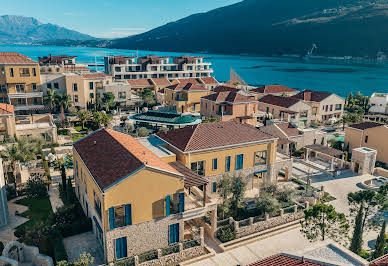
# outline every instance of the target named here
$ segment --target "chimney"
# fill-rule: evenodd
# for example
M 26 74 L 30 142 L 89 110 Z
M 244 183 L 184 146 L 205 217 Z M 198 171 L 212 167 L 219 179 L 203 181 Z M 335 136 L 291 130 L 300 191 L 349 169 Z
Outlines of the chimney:
M 93 144 L 96 145 L 96 140 L 95 141 L 94 139 Z
M 304 101 L 311 101 L 311 92 L 307 91 L 304 91 L 303 94 Z

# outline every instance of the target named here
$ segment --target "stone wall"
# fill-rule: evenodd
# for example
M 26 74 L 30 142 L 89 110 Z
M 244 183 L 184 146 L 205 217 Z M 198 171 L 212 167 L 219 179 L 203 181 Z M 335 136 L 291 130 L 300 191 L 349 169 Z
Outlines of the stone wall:
M 175 265 L 185 260 L 189 260 L 189 259 L 203 255 L 206 253 L 203 246 L 198 246 L 196 247 L 195 247 L 180 251 L 179 253 L 169 254 L 171 255 L 164 256 L 158 259 L 138 264 L 138 265 L 143 266 L 167 265 Z
M 268 219 L 268 220 L 256 222 L 257 223 L 252 223 L 251 225 L 242 227 L 238 227 L 236 231 L 236 237 L 238 238 L 262 231 L 292 222 L 303 218 L 304 216 L 304 212 L 294 212 L 296 213 L 292 213 L 286 214 Z
M 32 246 L 28 246 L 17 241 L 10 241 L 5 247 L 0 258 L 0 265 L 4 265 L 8 264 L 15 265 L 26 264 L 30 264 L 34 266 L 54 266 L 53 261 L 51 257 L 44 255 L 39 253 L 38 247 Z M 15 254 L 11 252 L 14 248 L 18 249 L 16 253 L 18 258 L 13 257 Z
M 123 237 L 127 237 L 127 253 L 128 257 L 146 252 L 152 250 L 166 247 L 170 244 L 168 243 L 169 229 L 169 225 L 178 223 L 180 224 L 179 231 L 179 241 L 183 241 L 184 229 L 184 223 L 181 219 L 181 213 L 157 219 L 129 226 L 114 229 L 106 232 L 107 261 L 113 261 L 115 257 L 114 255 L 115 239 Z
M 375 167 L 374 174 L 374 175 L 386 177 L 388 178 L 388 170 L 383 168 L 377 167 L 376 169 Z

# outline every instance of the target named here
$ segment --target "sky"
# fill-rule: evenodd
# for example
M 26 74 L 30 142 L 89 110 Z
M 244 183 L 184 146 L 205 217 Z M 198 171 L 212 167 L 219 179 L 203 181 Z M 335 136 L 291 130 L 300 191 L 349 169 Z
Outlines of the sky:
M 19 15 L 33 17 L 44 23 L 51 23 L 94 36 L 94 37 L 109 38 L 122 37 L 137 34 L 196 13 L 208 11 L 220 7 L 240 2 L 242 0 L 0 0 L 0 15 Z

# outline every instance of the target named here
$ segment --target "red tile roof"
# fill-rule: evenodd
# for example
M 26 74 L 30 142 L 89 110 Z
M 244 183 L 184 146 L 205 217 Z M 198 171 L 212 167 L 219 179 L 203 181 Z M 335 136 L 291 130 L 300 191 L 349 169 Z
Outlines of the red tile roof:
M 95 180 L 102 190 L 114 184 L 144 166 L 154 168 L 177 175 L 182 176 L 179 172 L 169 165 L 141 144 L 132 137 L 112 130 L 103 129 L 96 131 L 84 138 L 74 143 L 73 147 L 78 153 Z
M 292 97 L 306 101 L 320 102 L 322 101 L 333 94 L 333 93 L 324 92 L 318 91 L 306 90 L 304 90 L 293 96 Z
M 179 91 L 183 90 L 188 91 L 206 91 L 208 90 L 204 87 L 198 84 L 188 83 L 181 83 L 172 85 L 166 87 L 166 89 L 169 89 L 175 91 Z
M 259 102 L 269 104 L 286 108 L 288 108 L 295 104 L 299 102 L 300 100 L 295 98 L 289 97 L 276 96 L 274 95 L 268 94 L 259 99 Z
M 219 84 L 219 82 L 213 77 L 201 77 L 202 82 L 205 84 Z
M 184 175 L 184 186 L 185 188 L 189 188 L 193 186 L 195 186 L 199 187 L 199 186 L 208 184 L 209 182 L 201 176 L 194 172 L 178 161 L 174 161 L 176 162 L 170 162 L 169 165 L 171 166 L 183 175 Z
M 151 81 L 157 86 L 166 86 L 171 85 L 171 82 L 166 78 L 152 78 Z
M 0 64 L 30 64 L 28 65 L 34 64 L 32 65 L 38 64 L 37 62 L 32 60 L 28 57 L 18 53 L 14 52 L 0 52 Z
M 196 78 L 179 78 L 181 79 L 177 79 L 180 84 L 182 83 L 186 84 L 187 83 L 197 84 L 201 84 L 200 80 Z
M 220 102 L 239 103 L 254 102 L 256 101 L 254 97 L 252 96 L 248 96 L 232 91 L 222 91 L 224 92 L 219 92 L 206 96 L 202 97 L 202 98 L 215 102 L 222 103 Z
M 132 80 L 127 80 L 128 83 L 133 87 L 143 86 L 144 87 L 153 86 L 153 83 L 148 79 L 130 79 Z
M 9 114 L 14 114 L 14 109 L 13 105 L 2 103 L 0 103 L 0 115 Z
M 366 121 L 364 122 L 363 122 L 355 124 L 349 125 L 350 128 L 353 128 L 361 130 L 365 130 L 371 128 L 380 127 L 385 125 L 379 123 Z
M 298 128 L 294 127 L 291 123 L 285 122 L 284 123 L 280 123 L 274 124 L 279 128 L 289 137 L 292 137 L 300 135 L 301 133 Z
M 86 79 L 101 79 L 106 77 L 110 75 L 107 75 L 107 74 L 100 72 L 95 72 L 93 73 L 87 73 L 82 75 L 83 78 Z
M 240 89 L 236 89 L 238 88 L 228 86 L 220 85 L 213 89 L 214 92 L 232 91 L 236 92 L 240 91 Z
M 293 256 L 286 254 L 277 254 L 272 256 L 251 264 L 248 266 L 295 266 L 299 265 L 308 266 L 322 266 L 327 264 L 317 262 L 309 259 L 306 259 L 295 256 Z
M 264 141 L 274 139 L 274 137 L 259 130 L 251 125 L 239 123 L 235 121 L 226 122 L 204 123 L 179 129 L 177 129 L 164 133 L 158 133 L 157 136 L 184 152 L 215 148 L 219 148 L 231 145 L 245 144 L 246 143 Z
M 250 91 L 255 92 L 267 94 L 278 93 L 293 93 L 297 92 L 297 90 L 281 85 L 266 85 L 259 87 L 252 90 Z
M 369 266 L 388 266 L 388 254 L 384 255 L 370 262 Z

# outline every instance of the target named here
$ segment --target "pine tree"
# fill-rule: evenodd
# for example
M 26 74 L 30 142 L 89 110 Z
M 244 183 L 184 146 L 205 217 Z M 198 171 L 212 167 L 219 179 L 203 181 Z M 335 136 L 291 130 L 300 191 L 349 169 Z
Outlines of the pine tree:
M 362 247 L 363 239 L 362 241 L 363 233 L 363 215 L 364 217 L 363 208 L 365 208 L 361 205 L 357 215 L 355 219 L 355 226 L 352 239 L 351 241 L 350 250 L 357 254 L 360 254 Z
M 375 245 L 375 250 L 373 253 L 373 259 L 375 259 L 384 255 L 384 251 L 386 244 L 385 231 L 386 225 L 386 221 L 384 220 L 380 233 L 377 238 Z

